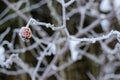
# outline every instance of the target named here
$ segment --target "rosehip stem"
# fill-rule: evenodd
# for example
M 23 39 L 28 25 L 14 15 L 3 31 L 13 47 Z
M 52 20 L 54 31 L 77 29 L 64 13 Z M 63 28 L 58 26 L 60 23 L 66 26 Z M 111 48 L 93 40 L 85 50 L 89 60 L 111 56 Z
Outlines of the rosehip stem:
M 34 18 L 30 18 L 30 19 L 27 24 L 26 27 L 29 27 L 30 24 L 33 19 Z

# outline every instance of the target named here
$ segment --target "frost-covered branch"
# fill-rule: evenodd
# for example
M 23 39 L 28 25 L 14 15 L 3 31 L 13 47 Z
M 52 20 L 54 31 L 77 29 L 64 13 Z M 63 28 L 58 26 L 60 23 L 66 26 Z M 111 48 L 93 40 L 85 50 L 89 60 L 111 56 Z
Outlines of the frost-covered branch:
M 118 31 L 112 31 L 106 35 L 100 36 L 102 37 L 90 38 L 83 38 L 79 39 L 77 38 L 73 38 L 71 37 L 72 40 L 83 42 L 85 41 L 86 42 L 90 42 L 95 43 L 97 41 L 103 40 L 107 39 L 113 35 L 117 35 L 118 42 L 119 40 L 120 32 Z

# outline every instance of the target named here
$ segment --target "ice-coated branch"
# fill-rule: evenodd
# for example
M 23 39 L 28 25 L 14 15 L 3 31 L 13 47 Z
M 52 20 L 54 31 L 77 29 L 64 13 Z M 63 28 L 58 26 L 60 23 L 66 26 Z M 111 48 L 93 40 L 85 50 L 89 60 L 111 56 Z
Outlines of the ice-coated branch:
M 50 11 L 52 17 L 53 15 L 53 18 L 57 21 L 58 25 L 61 25 L 62 21 L 61 22 L 60 14 L 59 16 L 56 10 L 53 5 L 53 1 L 51 0 L 47 0 L 47 5 Z
M 24 74 L 27 73 L 23 70 L 11 71 L 4 69 L 0 69 L 0 72 L 5 74 L 8 75 L 17 75 Z
M 36 21 L 34 18 L 30 18 L 30 19 L 27 24 L 26 27 L 29 27 L 30 24 L 37 25 L 44 26 L 48 28 L 51 28 L 53 30 L 58 30 L 63 29 L 62 25 L 61 27 L 55 27 L 54 24 L 47 23 L 41 22 Z
M 65 7 L 67 7 L 73 3 L 74 1 L 75 3 L 75 0 L 72 0 L 68 1 L 65 5 Z
M 63 0 L 61 0 L 62 10 L 62 17 L 63 25 L 62 25 L 64 28 L 65 33 L 66 32 L 67 37 L 71 36 L 70 35 L 70 34 L 67 28 L 66 21 L 66 12 L 65 1 Z
M 10 31 L 10 27 L 8 27 L 0 36 L 0 43 L 8 33 Z
M 106 35 L 100 36 L 102 37 L 90 38 L 71 38 L 73 37 L 69 38 L 76 41 L 85 42 L 90 42 L 95 43 L 97 41 L 104 40 L 109 38 L 113 35 L 117 35 L 117 40 L 120 41 L 120 32 L 118 31 L 112 31 Z

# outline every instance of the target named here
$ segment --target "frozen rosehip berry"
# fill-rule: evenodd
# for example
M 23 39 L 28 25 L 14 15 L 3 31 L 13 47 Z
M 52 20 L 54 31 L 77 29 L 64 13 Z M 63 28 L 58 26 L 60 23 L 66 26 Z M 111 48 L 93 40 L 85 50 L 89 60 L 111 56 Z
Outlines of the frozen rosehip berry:
M 26 27 L 21 27 L 20 31 L 19 32 L 20 37 L 24 40 L 29 40 L 30 39 L 32 34 L 30 28 Z

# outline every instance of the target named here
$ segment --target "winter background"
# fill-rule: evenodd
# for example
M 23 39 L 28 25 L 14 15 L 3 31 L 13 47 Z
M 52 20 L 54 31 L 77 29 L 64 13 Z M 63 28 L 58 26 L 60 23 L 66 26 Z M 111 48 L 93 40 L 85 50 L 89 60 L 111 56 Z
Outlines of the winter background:
M 120 31 L 119 33 L 120 27 L 120 0 L 0 0 L 0 80 L 120 80 Z M 25 40 L 20 36 L 20 31 L 22 27 L 26 27 L 31 29 L 31 37 L 29 40 Z

